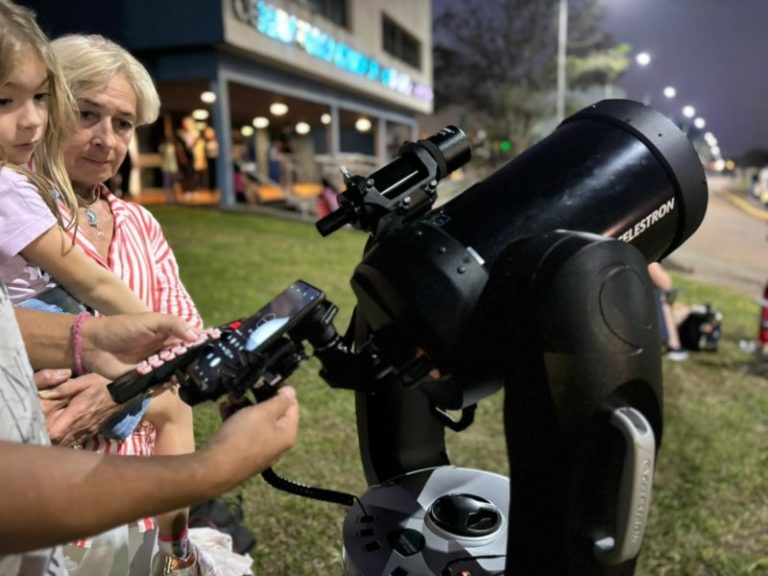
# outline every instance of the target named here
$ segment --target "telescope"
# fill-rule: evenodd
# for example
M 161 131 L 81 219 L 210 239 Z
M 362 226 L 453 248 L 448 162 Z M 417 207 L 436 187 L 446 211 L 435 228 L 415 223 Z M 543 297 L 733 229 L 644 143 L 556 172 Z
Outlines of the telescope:
M 633 574 L 643 539 L 663 425 L 661 350 L 653 292 L 646 265 L 670 254 L 696 230 L 705 215 L 708 194 L 705 173 L 689 141 L 671 121 L 647 106 L 624 100 L 605 100 L 566 119 L 552 134 L 446 204 L 434 209 L 439 180 L 471 159 L 470 145 L 461 130 L 449 126 L 427 139 L 405 144 L 398 158 L 368 176 L 347 174 L 338 210 L 316 223 L 323 236 L 349 224 L 370 234 L 364 253 L 350 280 L 357 302 L 348 331 L 339 335 L 333 324 L 336 308 L 317 287 L 298 281 L 254 316 L 223 325 L 221 338 L 190 351 L 153 375 L 126 374 L 109 387 L 117 401 L 128 401 L 175 374 L 180 381 L 182 397 L 192 404 L 230 393 L 267 397 L 307 357 L 306 342 L 322 364 L 320 375 L 333 387 L 355 390 L 359 445 L 368 491 L 356 500 L 325 492 L 326 499 L 350 505 L 344 524 L 344 574 L 348 576 L 485 575 L 493 574 L 623 576 Z M 503 388 L 509 476 L 452 466 L 444 443 L 445 428 L 460 431 L 472 425 L 477 403 Z

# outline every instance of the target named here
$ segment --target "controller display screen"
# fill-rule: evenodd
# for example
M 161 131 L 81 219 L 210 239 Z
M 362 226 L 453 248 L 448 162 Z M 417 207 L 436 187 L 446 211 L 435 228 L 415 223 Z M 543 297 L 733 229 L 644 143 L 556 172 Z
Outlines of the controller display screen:
M 280 294 L 254 315 L 244 321 L 242 327 L 237 326 L 241 332 L 248 335 L 245 345 L 247 351 L 252 352 L 273 341 L 274 337 L 282 334 L 289 328 L 315 303 L 323 298 L 323 292 L 303 282 L 299 281 L 293 284 Z

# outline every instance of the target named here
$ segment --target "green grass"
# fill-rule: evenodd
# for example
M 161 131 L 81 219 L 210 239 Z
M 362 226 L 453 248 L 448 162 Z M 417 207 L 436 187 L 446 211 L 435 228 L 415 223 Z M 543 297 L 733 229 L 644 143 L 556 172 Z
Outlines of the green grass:
M 768 575 L 768 368 L 739 350 L 737 341 L 754 337 L 759 309 L 752 299 L 725 289 L 702 285 L 680 275 L 674 278 L 684 290 L 682 301 L 712 303 L 725 312 L 724 332 L 719 352 L 694 355 L 684 363 L 665 363 L 665 434 L 659 458 L 651 516 L 637 576 Z M 225 213 L 197 208 L 159 207 L 154 210 L 178 256 L 182 277 L 209 326 L 253 312 L 299 277 L 322 288 L 341 310 L 337 328 L 345 329 L 354 301 L 347 281 L 362 252 L 365 235 L 345 230 L 322 240 L 312 226 L 251 215 Z M 254 553 L 256 574 L 285 575 L 339 574 L 343 508 L 279 493 L 256 477 L 234 491 L 243 497 L 247 523 L 259 539 Z M 290 379 L 299 391 L 303 419 L 298 446 L 275 467 L 284 476 L 307 483 L 361 494 L 365 489 L 358 452 L 352 392 L 331 390 L 316 375 L 317 364 L 310 362 Z M 455 464 L 507 473 L 501 417 L 501 394 L 480 403 L 476 425 L 461 434 L 448 433 L 449 451 Z M 203 443 L 220 425 L 213 405 L 202 405 L 195 408 L 198 441 Z

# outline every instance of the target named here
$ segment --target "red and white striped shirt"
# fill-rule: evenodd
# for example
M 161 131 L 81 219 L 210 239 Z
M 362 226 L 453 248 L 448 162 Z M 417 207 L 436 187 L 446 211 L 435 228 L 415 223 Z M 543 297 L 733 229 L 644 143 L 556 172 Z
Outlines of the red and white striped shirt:
M 99 195 L 107 201 L 114 218 L 114 233 L 105 260 L 93 244 L 82 234 L 76 234 L 75 242 L 85 253 L 102 266 L 111 270 L 129 286 L 152 311 L 180 316 L 190 325 L 202 328 L 203 321 L 181 280 L 175 256 L 166 239 L 159 224 L 149 211 L 137 204 L 125 202 L 114 195 L 104 185 L 99 188 Z M 99 434 L 90 438 L 84 443 L 84 447 L 97 452 L 124 455 L 148 456 L 153 454 L 155 430 L 151 424 L 144 421 L 130 437 L 122 441 L 114 440 Z M 154 528 L 153 518 L 148 518 L 138 522 L 141 532 Z M 88 547 L 88 540 L 76 543 Z
M 137 204 L 125 202 L 111 193 L 106 187 L 102 186 L 99 192 L 102 198 L 106 200 L 114 217 L 114 234 L 105 260 L 84 234 L 77 234 L 76 243 L 84 252 L 102 266 L 111 270 L 119 277 L 155 312 L 179 316 L 192 326 L 202 327 L 203 322 L 192 300 L 180 279 L 178 267 L 174 254 L 167 242 L 159 224 L 149 211 Z

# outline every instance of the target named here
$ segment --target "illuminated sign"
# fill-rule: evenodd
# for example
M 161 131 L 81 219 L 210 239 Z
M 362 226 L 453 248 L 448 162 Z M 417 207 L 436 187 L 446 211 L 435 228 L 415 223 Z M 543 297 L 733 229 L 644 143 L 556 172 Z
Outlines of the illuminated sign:
M 357 51 L 307 22 L 281 9 L 268 4 L 262 0 L 233 0 L 234 11 L 238 19 L 247 23 L 269 38 L 297 47 L 314 57 L 330 63 L 337 68 L 380 84 L 401 94 L 425 101 L 433 101 L 433 91 L 431 87 L 414 81 L 408 74 L 383 65 L 378 61 Z

